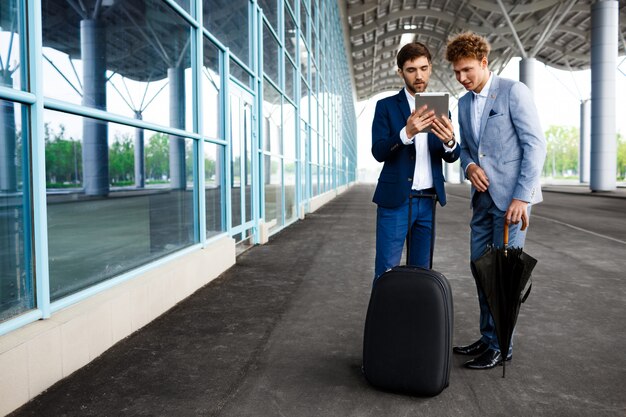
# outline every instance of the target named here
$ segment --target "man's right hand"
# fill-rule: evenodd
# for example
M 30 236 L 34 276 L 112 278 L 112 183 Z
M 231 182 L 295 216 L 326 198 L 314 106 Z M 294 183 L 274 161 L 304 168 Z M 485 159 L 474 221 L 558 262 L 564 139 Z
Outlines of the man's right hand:
M 411 114 L 407 120 L 406 129 L 407 136 L 409 139 L 421 132 L 426 128 L 432 124 L 436 117 L 435 116 L 434 110 L 427 111 L 427 106 L 425 105 L 418 109 L 414 110 Z
M 473 163 L 467 166 L 466 172 L 466 176 L 470 181 L 477 191 L 482 192 L 486 192 L 489 185 L 489 181 L 483 169 L 476 164 Z

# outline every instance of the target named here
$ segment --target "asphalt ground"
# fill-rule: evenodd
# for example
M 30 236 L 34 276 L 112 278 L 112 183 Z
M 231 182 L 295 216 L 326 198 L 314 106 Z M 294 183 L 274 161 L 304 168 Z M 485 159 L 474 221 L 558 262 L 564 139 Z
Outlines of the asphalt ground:
M 93 362 L 58 383 L 16 411 L 11 416 L 477 416 L 626 416 L 626 354 L 622 349 L 626 344 L 626 282 L 623 278 L 626 261 L 626 192 L 592 193 L 583 188 L 546 187 L 544 203 L 534 206 L 525 251 L 539 260 L 533 275 L 533 289 L 518 318 L 513 355 L 503 380 L 500 366 L 491 370 L 469 370 L 462 366 L 466 358 L 454 355 L 449 387 L 436 397 L 422 398 L 379 391 L 368 384 L 360 371 L 364 321 L 372 283 L 374 251 L 375 206 L 371 201 L 373 185 L 357 185 L 307 217 L 273 236 L 267 245 L 253 247 L 239 256 L 235 266 L 142 329 L 112 347 Z M 474 281 L 469 271 L 469 188 L 465 184 L 448 186 L 448 206 L 438 209 L 434 268 L 446 275 L 452 286 L 454 302 L 454 344 L 465 344 L 478 339 L 478 307 Z

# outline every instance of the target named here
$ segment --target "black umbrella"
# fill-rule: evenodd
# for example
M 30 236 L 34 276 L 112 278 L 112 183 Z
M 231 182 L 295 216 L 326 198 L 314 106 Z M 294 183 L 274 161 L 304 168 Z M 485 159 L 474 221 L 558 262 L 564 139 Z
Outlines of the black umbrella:
M 489 247 L 483 255 L 471 264 L 475 277 L 486 298 L 494 323 L 498 341 L 503 360 L 503 378 L 505 374 L 505 360 L 508 353 L 521 304 L 525 301 L 530 291 L 530 284 L 525 294 L 524 290 L 530 279 L 532 271 L 538 261 L 527 254 L 520 248 L 508 248 L 508 224 L 504 225 L 504 244 L 502 248 Z

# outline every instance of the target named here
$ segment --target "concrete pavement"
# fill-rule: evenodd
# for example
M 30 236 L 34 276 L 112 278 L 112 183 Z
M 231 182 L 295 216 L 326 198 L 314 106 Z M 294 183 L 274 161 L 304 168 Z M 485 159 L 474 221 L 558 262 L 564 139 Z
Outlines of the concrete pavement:
M 363 327 L 373 274 L 375 207 L 371 201 L 373 185 L 357 185 L 306 218 L 272 237 L 268 244 L 252 248 L 239 256 L 234 267 L 153 322 L 104 353 L 91 364 L 58 383 L 15 412 L 11 416 L 460 416 L 626 416 L 626 354 L 621 350 L 626 344 L 626 283 L 624 276 L 626 245 L 625 199 L 557 192 L 545 192 L 546 203 L 534 207 L 525 250 L 540 261 L 534 272 L 533 291 L 521 310 L 515 340 L 514 357 L 503 380 L 501 369 L 474 371 L 461 367 L 465 359 L 454 355 L 449 387 L 435 398 L 420 398 L 378 391 L 367 384 L 360 372 Z M 455 315 L 454 344 L 473 342 L 478 336 L 478 310 L 474 283 L 469 271 L 469 191 L 466 185 L 448 185 L 449 204 L 437 212 L 437 238 L 434 267 L 449 278 L 453 291 Z

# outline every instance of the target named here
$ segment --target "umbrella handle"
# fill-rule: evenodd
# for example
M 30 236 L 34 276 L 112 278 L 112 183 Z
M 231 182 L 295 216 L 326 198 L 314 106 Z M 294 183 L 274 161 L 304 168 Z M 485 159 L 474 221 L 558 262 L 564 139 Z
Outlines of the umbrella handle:
M 506 249 L 508 247 L 509 237 L 509 226 L 507 222 L 505 220 L 504 224 L 504 228 L 503 247 Z

